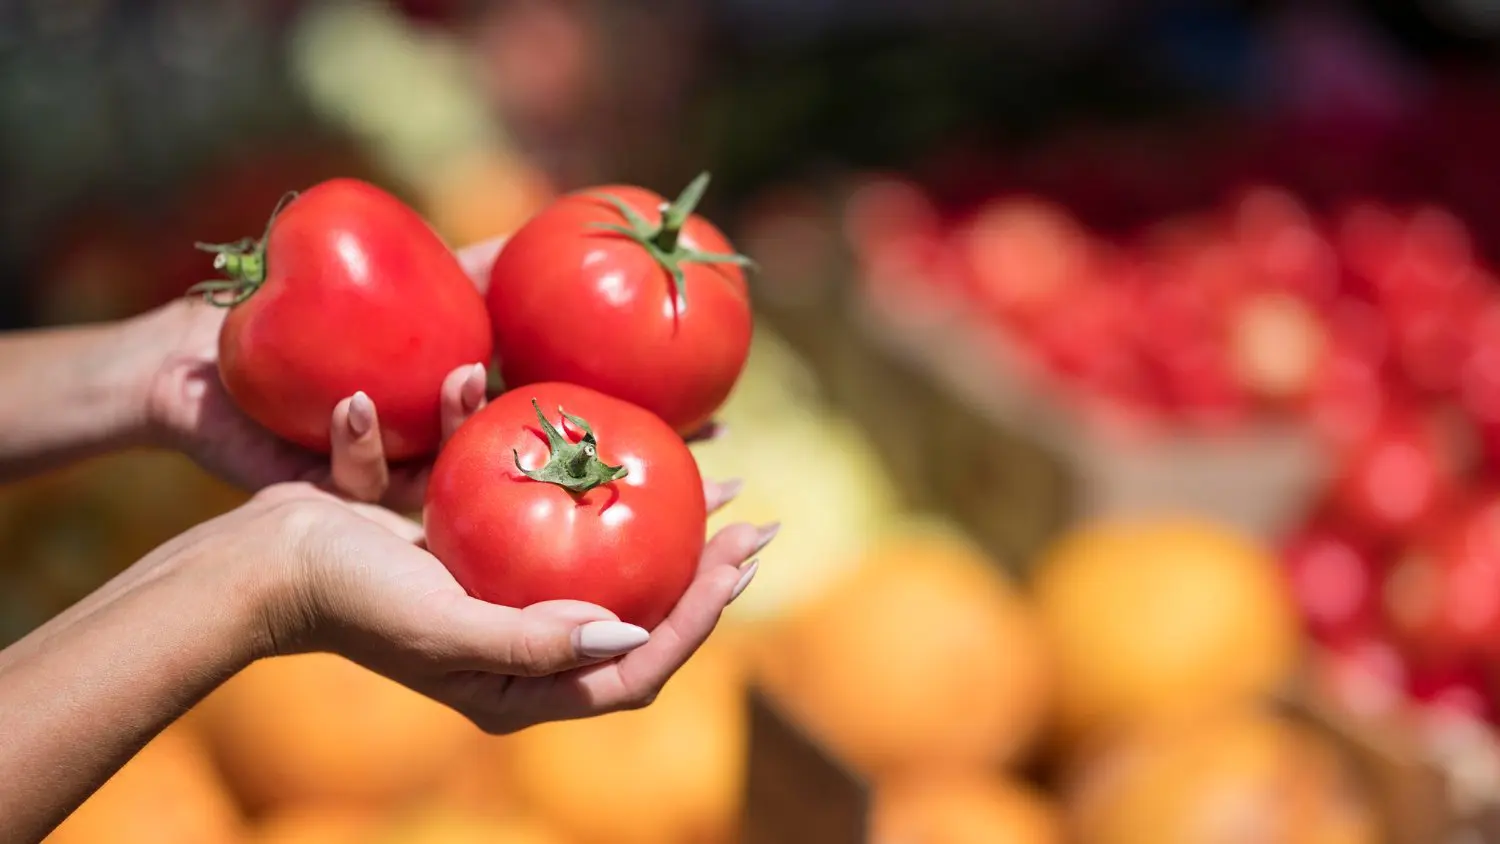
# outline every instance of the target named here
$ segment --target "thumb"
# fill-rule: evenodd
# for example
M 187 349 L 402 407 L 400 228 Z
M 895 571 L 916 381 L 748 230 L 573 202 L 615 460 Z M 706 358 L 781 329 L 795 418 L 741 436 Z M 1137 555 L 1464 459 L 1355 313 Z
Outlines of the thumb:
M 613 613 L 603 607 L 576 601 L 549 601 L 518 609 L 468 598 L 449 618 L 455 655 L 472 669 L 501 674 L 530 677 L 551 675 L 623 655 L 648 642 L 649 632 L 640 627 L 622 622 Z

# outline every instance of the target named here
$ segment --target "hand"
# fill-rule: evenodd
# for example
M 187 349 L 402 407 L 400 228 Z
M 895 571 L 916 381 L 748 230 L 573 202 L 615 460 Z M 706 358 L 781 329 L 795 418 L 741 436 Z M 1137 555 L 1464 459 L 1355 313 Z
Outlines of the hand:
M 376 409 L 366 396 L 350 396 L 333 411 L 333 456 L 313 453 L 273 435 L 241 412 L 225 390 L 218 374 L 218 336 L 227 311 L 202 301 L 184 300 L 163 308 L 131 327 L 148 343 L 166 343 L 166 351 L 154 357 L 161 364 L 150 374 L 146 391 L 147 418 L 157 440 L 186 453 L 206 469 L 252 491 L 279 482 L 306 481 L 363 501 L 378 501 L 403 513 L 420 510 L 431 465 L 427 459 L 388 466 L 381 455 L 378 467 L 369 465 L 368 455 L 381 454 Z M 484 370 L 471 365 L 457 368 L 442 383 L 440 402 L 444 440 L 484 404 L 487 384 Z M 461 249 L 456 255 L 482 294 L 488 286 L 489 271 L 506 238 L 499 237 Z M 689 439 L 695 441 L 716 437 L 724 431 L 721 425 L 711 423 Z M 361 462 L 357 468 L 343 463 L 349 457 Z
M 206 469 L 238 485 L 254 490 L 279 482 L 302 481 L 334 487 L 344 494 L 369 501 L 368 488 L 340 485 L 349 473 L 340 463 L 338 437 L 359 438 L 375 420 L 375 408 L 366 396 L 350 396 L 333 411 L 334 457 L 314 453 L 275 436 L 241 412 L 223 386 L 218 373 L 218 336 L 227 311 L 202 301 L 184 299 L 147 316 L 136 328 L 143 338 L 166 345 L 159 367 L 150 374 L 146 391 L 147 417 L 157 439 L 186 453 Z M 484 369 L 468 364 L 452 371 L 441 386 L 442 425 L 445 437 L 484 403 L 486 384 Z M 421 507 L 430 461 L 419 461 L 380 468 L 386 477 L 384 504 L 411 513 Z M 482 292 L 503 237 L 460 250 L 458 258 Z
M 245 506 L 199 529 L 218 555 L 228 553 L 276 585 L 251 591 L 264 595 L 264 639 L 275 654 L 321 650 L 334 651 L 459 711 L 490 733 L 507 733 L 544 721 L 578 718 L 647 705 L 712 632 L 722 611 L 747 585 L 757 566 L 751 559 L 776 533 L 741 523 L 723 529 L 707 543 L 696 578 L 668 619 L 648 634 L 597 605 L 555 600 L 517 610 L 472 599 L 439 562 L 423 549 L 420 526 L 378 507 L 344 501 L 304 483 L 269 487 Z M 722 507 L 733 496 L 733 485 L 705 484 L 711 509 Z

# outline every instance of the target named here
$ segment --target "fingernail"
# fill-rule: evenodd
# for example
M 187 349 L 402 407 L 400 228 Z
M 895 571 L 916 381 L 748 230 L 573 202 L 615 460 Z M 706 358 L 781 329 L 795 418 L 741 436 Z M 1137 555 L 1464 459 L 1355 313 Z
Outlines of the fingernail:
M 372 429 L 374 422 L 375 408 L 370 398 L 362 391 L 357 391 L 351 398 L 348 413 L 348 426 L 356 438 L 364 436 Z
M 753 559 L 742 567 L 742 573 L 731 594 L 729 600 L 732 604 L 748 586 L 756 573 L 758 569 L 758 559 Z
M 763 550 L 777 535 L 781 527 L 781 522 L 774 522 L 757 528 L 758 540 L 753 553 Z
M 488 377 L 486 365 L 479 363 L 474 365 L 470 375 L 466 378 L 461 391 L 461 400 L 466 411 L 472 411 L 477 409 L 485 398 Z
M 718 495 L 720 506 L 733 500 L 742 490 L 744 486 L 744 480 L 737 478 L 733 478 L 728 480 L 717 483 L 718 491 Z
M 616 621 L 598 621 L 585 624 L 575 629 L 573 634 L 575 646 L 579 653 L 589 658 L 604 658 L 618 656 L 633 650 L 646 643 L 650 637 L 649 632 L 638 626 Z

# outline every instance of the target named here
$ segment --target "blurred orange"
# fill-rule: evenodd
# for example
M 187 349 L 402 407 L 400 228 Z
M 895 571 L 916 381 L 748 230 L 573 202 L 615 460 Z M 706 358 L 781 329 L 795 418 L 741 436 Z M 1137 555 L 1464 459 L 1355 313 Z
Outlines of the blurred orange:
M 1371 806 L 1353 786 L 1332 747 L 1313 734 L 1267 714 L 1245 711 L 1178 725 L 1147 730 L 1120 741 L 1077 771 L 1066 796 L 1072 836 L 1092 844 L 1226 844 L 1251 841 L 1261 844 L 1375 844 L 1380 838 Z
M 243 841 L 244 825 L 237 807 L 218 775 L 199 737 L 191 729 L 179 724 L 166 728 L 86 801 L 45 840 L 47 844 L 226 844 Z
M 843 582 L 788 622 L 761 660 L 767 686 L 843 759 L 869 774 L 919 767 L 977 766 L 1016 760 L 1031 747 L 1044 723 L 1051 697 L 1051 674 L 1041 630 L 1028 603 L 983 556 L 958 539 L 912 535 L 891 537 Z
M 743 667 L 731 651 L 711 640 L 678 672 L 651 706 L 640 710 L 530 728 L 506 738 L 518 794 L 526 805 L 578 844 L 702 844 L 731 840 L 739 819 L 746 758 L 747 720 Z
M 1064 839 L 1061 817 L 1051 800 L 1033 787 L 1005 777 L 982 772 L 909 777 L 883 784 L 875 790 L 871 821 L 871 844 L 1060 844 Z
M 262 820 L 249 837 L 249 844 L 364 844 L 379 827 L 383 815 L 377 810 L 345 806 L 305 805 L 278 812 Z
M 567 840 L 548 827 L 536 821 L 520 819 L 499 820 L 449 811 L 424 811 L 395 820 L 377 833 L 364 839 L 365 844 L 571 844 Z M 579 812 L 588 811 L 587 807 L 579 807 Z
M 1034 592 L 1058 660 L 1059 712 L 1065 735 L 1072 740 L 1092 738 L 1136 722 L 1175 719 L 1231 705 L 1272 692 L 1290 675 L 1297 653 L 1297 624 L 1274 560 L 1264 548 L 1224 527 L 1191 519 L 1142 519 L 1095 523 L 1067 535 L 1043 556 L 1034 578 Z
M 457 713 L 340 657 L 320 653 L 268 659 L 252 665 L 206 698 L 198 714 L 214 754 L 229 781 L 250 809 L 261 812 L 312 803 L 390 806 L 414 797 L 442 776 L 478 731 Z

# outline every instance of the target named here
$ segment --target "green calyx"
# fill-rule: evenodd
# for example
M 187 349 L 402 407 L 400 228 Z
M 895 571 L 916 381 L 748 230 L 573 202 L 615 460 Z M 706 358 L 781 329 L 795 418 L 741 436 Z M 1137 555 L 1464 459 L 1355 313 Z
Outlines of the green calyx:
M 662 204 L 660 224 L 652 225 L 634 208 L 616 196 L 600 192 L 589 194 L 612 205 L 626 221 L 626 225 L 600 222 L 590 223 L 592 227 L 623 235 L 642 246 L 672 276 L 679 305 L 686 302 L 685 281 L 682 265 L 688 263 L 727 263 L 749 269 L 755 269 L 754 261 L 744 255 L 712 253 L 690 248 L 680 242 L 681 232 L 706 190 L 711 176 L 705 171 L 692 181 L 673 202 Z
M 590 426 L 585 420 L 567 413 L 559 406 L 559 413 L 585 433 L 579 443 L 573 443 L 546 418 L 534 398 L 532 404 L 548 441 L 550 455 L 546 464 L 535 470 L 529 470 L 522 466 L 518 450 L 513 450 L 515 465 L 521 473 L 532 480 L 556 484 L 573 493 L 583 493 L 609 482 L 624 478 L 629 470 L 623 466 L 610 466 L 598 457 L 596 438 Z
M 231 308 L 243 302 L 256 292 L 266 279 L 267 267 L 266 246 L 272 223 L 284 207 L 299 194 L 295 190 L 285 194 L 275 207 L 266 225 L 265 231 L 259 240 L 247 237 L 235 242 L 223 244 L 194 243 L 196 249 L 214 254 L 213 268 L 223 272 L 227 278 L 205 281 L 193 286 L 187 291 L 191 295 L 202 295 L 205 301 L 219 307 Z

